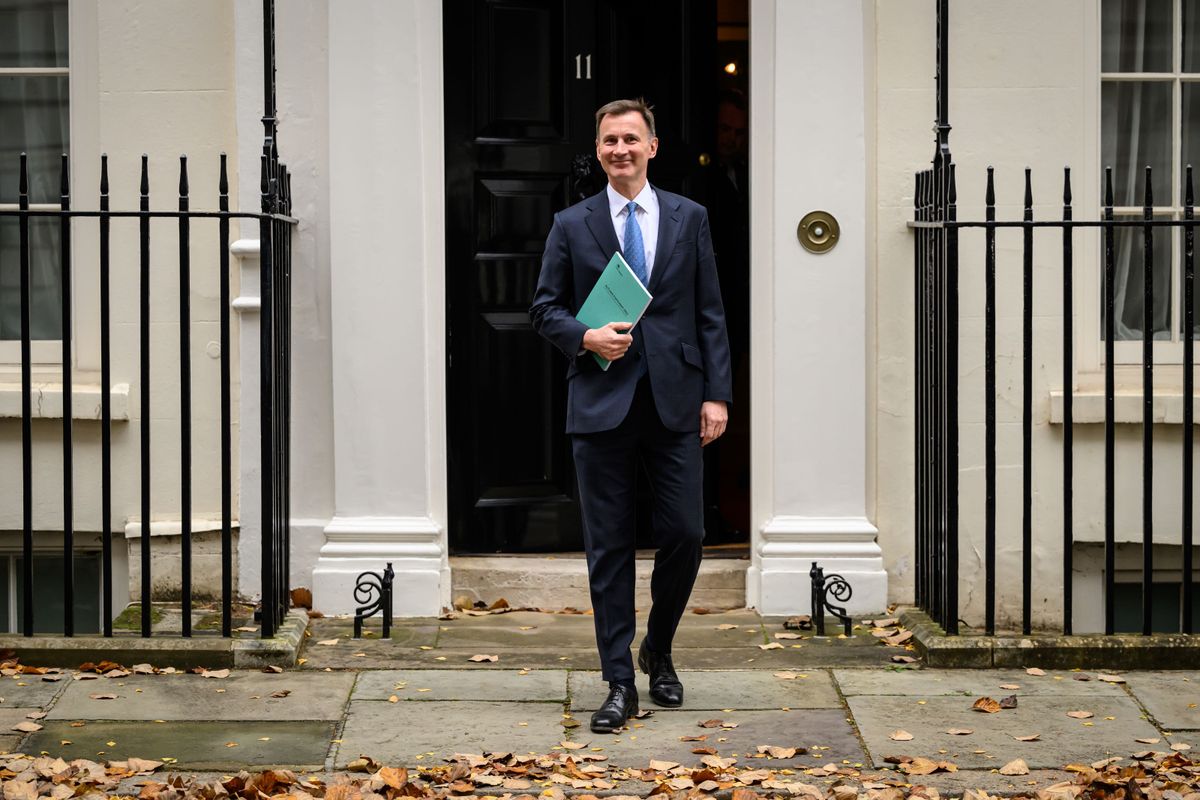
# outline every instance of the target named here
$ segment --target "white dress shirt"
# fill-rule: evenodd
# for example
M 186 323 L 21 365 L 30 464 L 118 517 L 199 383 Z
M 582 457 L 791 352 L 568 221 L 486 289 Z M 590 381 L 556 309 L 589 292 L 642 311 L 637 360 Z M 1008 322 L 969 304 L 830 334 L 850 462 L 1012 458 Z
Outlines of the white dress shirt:
M 647 280 L 651 276 L 656 251 L 660 211 L 658 198 L 648 181 L 633 201 L 637 203 L 636 218 L 642 233 L 645 255 Z M 609 183 L 606 188 L 613 223 L 618 242 L 623 252 L 625 246 L 624 239 L 627 216 L 627 205 L 629 200 L 614 189 Z

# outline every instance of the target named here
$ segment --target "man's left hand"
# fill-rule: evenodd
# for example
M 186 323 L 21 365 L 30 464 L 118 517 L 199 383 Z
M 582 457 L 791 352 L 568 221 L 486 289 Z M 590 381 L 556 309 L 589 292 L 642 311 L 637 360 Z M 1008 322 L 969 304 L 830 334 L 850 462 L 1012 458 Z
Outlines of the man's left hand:
M 724 401 L 706 401 L 702 404 L 700 416 L 700 425 L 701 447 L 706 446 L 721 436 L 725 431 L 728 420 L 727 406 Z

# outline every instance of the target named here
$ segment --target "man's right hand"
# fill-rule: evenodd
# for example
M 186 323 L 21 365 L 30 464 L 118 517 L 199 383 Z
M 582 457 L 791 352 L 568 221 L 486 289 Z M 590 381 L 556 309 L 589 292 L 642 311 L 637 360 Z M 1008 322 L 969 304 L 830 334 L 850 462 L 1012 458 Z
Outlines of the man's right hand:
M 594 352 L 610 362 L 622 358 L 633 342 L 632 335 L 626 332 L 630 329 L 628 322 L 612 322 L 600 328 L 590 329 L 585 332 L 582 344 L 584 349 Z

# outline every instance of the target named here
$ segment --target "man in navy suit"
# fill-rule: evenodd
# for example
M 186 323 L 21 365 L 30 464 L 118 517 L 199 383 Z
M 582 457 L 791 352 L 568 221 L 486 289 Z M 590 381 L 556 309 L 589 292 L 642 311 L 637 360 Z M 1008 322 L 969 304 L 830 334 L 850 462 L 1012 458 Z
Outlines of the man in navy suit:
M 724 433 L 731 394 L 730 352 L 707 214 L 701 205 L 648 184 L 647 169 L 658 148 L 652 111 L 642 100 L 617 100 L 596 111 L 596 155 L 609 179 L 606 190 L 555 215 L 530 313 L 534 328 L 569 358 L 567 432 L 571 437 L 578 481 L 597 643 L 609 695 L 590 720 L 593 732 L 618 731 L 639 708 L 630 648 L 635 632 L 635 492 L 638 460 L 644 463 L 653 492 L 653 535 L 657 550 L 651 584 L 652 604 L 646 634 L 639 647 L 638 665 L 650 678 L 650 697 L 661 706 L 680 707 L 684 693 L 671 659 L 672 641 L 700 566 L 703 531 L 702 467 L 701 448 Z M 654 296 L 641 321 L 631 331 L 621 322 L 590 329 L 574 317 L 617 249 Z M 592 352 L 612 362 L 607 372 L 600 369 Z

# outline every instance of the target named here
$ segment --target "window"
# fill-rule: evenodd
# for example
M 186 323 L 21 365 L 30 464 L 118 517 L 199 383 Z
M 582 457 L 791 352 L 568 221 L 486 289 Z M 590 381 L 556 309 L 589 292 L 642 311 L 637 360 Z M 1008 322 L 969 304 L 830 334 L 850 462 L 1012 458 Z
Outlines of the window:
M 0 0 L 0 207 L 15 208 L 18 198 L 19 153 L 28 153 L 30 203 L 36 207 L 59 208 L 60 161 L 69 144 L 68 0 Z M 51 340 L 61 339 L 61 271 L 59 263 L 59 221 L 48 218 L 33 218 L 30 223 L 30 314 L 32 339 Z M 0 341 L 20 339 L 20 287 L 19 230 L 16 218 L 0 218 Z
M 64 560 L 61 554 L 39 554 L 35 551 L 33 558 L 33 571 L 35 578 L 33 587 L 35 633 L 62 633 L 64 629 L 63 589 L 65 577 Z M 76 551 L 73 559 L 75 574 L 74 622 L 76 634 L 99 633 L 101 625 L 101 556 L 98 552 Z M 24 604 L 23 556 L 11 555 L 0 554 L 0 633 L 20 633 Z

